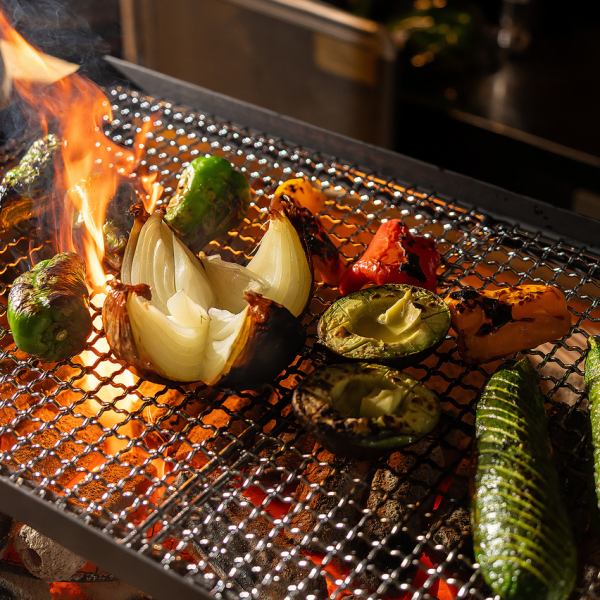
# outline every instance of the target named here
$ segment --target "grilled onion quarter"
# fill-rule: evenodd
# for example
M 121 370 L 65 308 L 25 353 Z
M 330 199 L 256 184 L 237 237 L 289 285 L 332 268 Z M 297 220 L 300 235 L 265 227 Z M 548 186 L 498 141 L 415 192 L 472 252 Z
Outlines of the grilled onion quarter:
M 272 379 L 294 357 L 304 340 L 304 332 L 298 318 L 308 303 L 312 288 L 312 269 L 301 238 L 283 212 L 271 211 L 269 225 L 252 260 L 245 266 L 227 262 L 216 256 L 195 256 L 183 243 L 157 213 L 147 218 L 137 218 L 129 238 L 122 265 L 121 282 L 114 285 L 104 304 L 103 321 L 107 339 L 117 358 L 139 373 L 176 381 L 249 386 Z

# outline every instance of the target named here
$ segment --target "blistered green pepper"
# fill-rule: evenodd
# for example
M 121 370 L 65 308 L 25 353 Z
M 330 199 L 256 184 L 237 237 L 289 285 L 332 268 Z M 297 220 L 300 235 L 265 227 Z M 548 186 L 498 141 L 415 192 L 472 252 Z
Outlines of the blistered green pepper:
M 6 173 L 0 184 L 0 202 L 3 203 L 13 197 L 30 196 L 50 188 L 54 169 L 54 156 L 61 143 L 55 134 L 48 134 L 33 143 L 17 165 Z
M 247 210 L 250 197 L 250 188 L 247 179 L 226 160 L 218 156 L 198 157 L 182 171 L 177 190 L 169 202 L 164 219 L 193 251 L 200 251 L 206 243 L 222 234 L 239 223 Z
M 68 358 L 83 350 L 92 328 L 92 321 L 89 309 L 89 296 L 85 281 L 85 265 L 79 256 L 73 253 L 62 253 L 39 263 L 29 271 L 21 275 L 13 282 L 8 299 L 8 322 L 16 345 L 23 351 L 48 361 L 56 361 Z

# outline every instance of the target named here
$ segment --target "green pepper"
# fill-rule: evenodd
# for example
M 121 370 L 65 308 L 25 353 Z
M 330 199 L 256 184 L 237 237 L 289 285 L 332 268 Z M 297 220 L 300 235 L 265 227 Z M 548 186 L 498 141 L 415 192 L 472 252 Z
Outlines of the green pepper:
M 48 361 L 56 361 L 68 358 L 83 350 L 92 328 L 92 320 L 89 309 L 89 296 L 85 281 L 85 266 L 81 258 L 74 253 L 62 253 L 39 263 L 29 271 L 16 278 L 9 293 L 7 318 L 15 343 L 20 350 Z
M 527 359 L 503 365 L 489 380 L 476 408 L 477 470 L 475 480 L 475 495 L 472 512 L 475 556 L 485 580 L 495 593 L 504 600 L 565 600 L 570 597 L 575 581 L 577 569 L 576 548 L 567 512 L 560 493 L 560 482 L 551 457 L 549 436 L 543 396 L 539 386 L 537 373 Z
M 226 160 L 218 156 L 198 157 L 182 171 L 177 190 L 169 202 L 164 219 L 193 251 L 200 251 L 207 242 L 221 235 L 241 221 L 247 209 L 250 197 L 250 187 L 245 177 Z
M 17 165 L 6 173 L 0 184 L 0 204 L 13 197 L 30 196 L 49 189 L 53 174 L 54 156 L 60 145 L 59 139 L 53 134 L 48 134 L 33 143 Z
M 596 494 L 599 507 L 600 507 L 600 336 L 589 338 L 588 343 L 589 350 L 586 357 L 584 378 L 588 393 L 588 400 L 592 433 L 593 453 L 594 457 L 595 473 Z

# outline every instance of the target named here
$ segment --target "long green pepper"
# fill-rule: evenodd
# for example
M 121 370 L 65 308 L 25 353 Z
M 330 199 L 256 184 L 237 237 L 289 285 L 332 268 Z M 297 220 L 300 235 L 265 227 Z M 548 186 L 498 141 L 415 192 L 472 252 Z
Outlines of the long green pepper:
M 505 600 L 566 600 L 574 587 L 576 573 L 576 554 L 574 541 L 566 510 L 560 496 L 558 475 L 552 462 L 546 415 L 536 372 L 527 359 L 501 367 L 490 379 L 477 406 L 476 417 L 476 437 L 478 457 L 476 476 L 476 490 L 472 514 L 475 555 L 488 586 Z
M 600 506 L 600 336 L 590 337 L 588 341 L 588 351 L 585 366 L 584 379 L 588 392 L 588 400 L 590 416 L 592 435 L 596 493 L 599 508 Z

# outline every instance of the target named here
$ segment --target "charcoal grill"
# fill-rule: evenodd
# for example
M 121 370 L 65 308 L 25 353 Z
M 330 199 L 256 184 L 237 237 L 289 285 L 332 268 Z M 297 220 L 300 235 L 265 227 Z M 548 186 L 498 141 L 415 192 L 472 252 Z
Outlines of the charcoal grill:
M 66 546 L 157 598 L 342 598 L 408 598 L 457 597 L 486 598 L 489 594 L 473 560 L 467 518 L 475 400 L 494 366 L 466 368 L 450 338 L 424 362 L 410 372 L 440 394 L 444 415 L 439 432 L 400 453 L 372 462 L 336 458 L 315 444 L 290 416 L 290 394 L 296 383 L 324 359 L 314 341 L 315 319 L 335 296 L 335 291 L 318 284 L 306 322 L 310 335 L 304 352 L 273 383 L 255 391 L 214 390 L 199 386 L 168 386 L 130 380 L 101 344 L 100 320 L 96 319 L 93 359 L 87 367 L 77 359 L 56 365 L 43 364 L 16 351 L 5 325 L 0 331 L 0 510 L 29 523 Z M 168 193 L 176 186 L 178 170 L 193 157 L 208 152 L 225 155 L 246 173 L 255 191 L 254 201 L 241 229 L 210 248 L 230 260 L 245 260 L 261 235 L 269 196 L 280 180 L 302 174 L 321 184 L 330 196 L 321 220 L 349 259 L 359 255 L 381 220 L 400 217 L 415 231 L 435 237 L 443 256 L 442 293 L 457 283 L 489 286 L 527 281 L 555 283 L 565 291 L 575 323 L 567 339 L 529 351 L 547 392 L 553 438 L 581 550 L 577 597 L 591 598 L 600 596 L 600 557 L 586 517 L 594 504 L 582 377 L 585 338 L 600 329 L 600 273 L 596 223 L 411 160 L 369 147 L 117 61 L 111 61 L 146 92 L 118 86 L 107 89 L 116 116 L 105 132 L 118 143 L 130 146 L 143 118 L 154 120 L 155 128 L 147 139 L 142 167 L 157 172 Z M 2 320 L 8 284 L 44 247 L 16 235 L 0 247 Z M 100 297 L 93 303 L 99 315 Z

